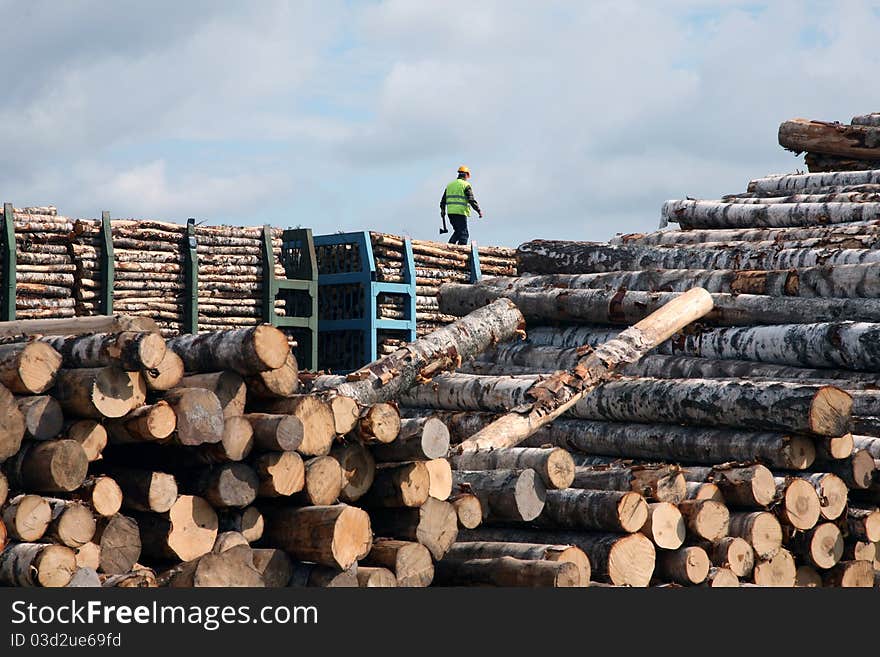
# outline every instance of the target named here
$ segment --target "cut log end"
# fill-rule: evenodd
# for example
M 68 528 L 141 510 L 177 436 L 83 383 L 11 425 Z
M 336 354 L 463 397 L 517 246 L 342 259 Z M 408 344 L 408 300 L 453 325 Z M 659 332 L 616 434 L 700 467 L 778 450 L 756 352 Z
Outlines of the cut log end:
M 637 532 L 645 523 L 648 517 L 648 506 L 643 496 L 637 493 L 632 492 L 628 492 L 623 495 L 618 503 L 618 514 L 620 521 L 621 528 L 627 532 Z
M 824 386 L 816 393 L 810 408 L 809 424 L 812 431 L 817 434 L 828 436 L 840 436 L 846 434 L 850 429 L 851 414 L 853 401 L 851 395 L 841 389 L 831 386 Z
M 113 516 L 120 510 L 123 500 L 123 494 L 118 484 L 110 477 L 103 476 L 97 478 L 91 483 L 89 499 L 94 509 L 100 516 L 109 517 Z
M 666 502 L 658 502 L 649 505 L 649 517 L 641 531 L 653 541 L 657 547 L 669 550 L 679 549 L 683 544 L 686 536 L 686 524 L 680 511 L 674 504 Z
M 811 532 L 808 544 L 810 561 L 817 567 L 823 569 L 830 569 L 841 560 L 844 550 L 844 541 L 841 531 L 834 523 L 822 523 Z
M 35 341 L 27 344 L 20 355 L 16 372 L 20 386 L 11 386 L 12 392 L 38 394 L 46 392 L 54 384 L 55 378 L 62 361 L 61 355 L 47 343 Z
M 217 514 L 208 502 L 200 497 L 186 495 L 182 495 L 175 502 L 169 511 L 170 529 L 167 541 L 169 549 L 183 561 L 189 561 L 209 552 L 212 548 L 216 539 L 218 528 L 218 521 Z
M 352 507 L 346 507 L 339 515 L 334 527 L 331 547 L 331 551 L 340 568 L 346 569 L 369 553 L 372 543 L 372 534 L 369 516 L 365 511 Z
M 449 499 L 456 511 L 458 518 L 458 522 L 461 527 L 467 529 L 473 529 L 477 527 L 481 524 L 483 516 L 483 511 L 482 506 L 478 497 L 471 494 L 463 493 L 454 495 Z
M 819 498 L 813 486 L 807 481 L 799 479 L 788 481 L 783 495 L 781 514 L 787 523 L 796 529 L 807 530 L 815 526 L 821 514 L 821 507 Z
M 615 542 L 608 555 L 607 574 L 612 583 L 618 586 L 645 587 L 649 584 L 654 571 L 656 555 L 654 545 L 648 538 L 641 534 L 633 534 L 621 538 Z
M 823 584 L 821 575 L 812 566 L 806 565 L 801 565 L 796 569 L 795 587 L 808 588 L 820 588 Z
M 69 547 L 58 545 L 48 545 L 42 549 L 34 564 L 36 571 L 36 579 L 41 587 L 62 587 L 67 585 L 70 581 L 77 569 L 75 553 Z
M 755 585 L 768 587 L 794 587 L 797 579 L 797 569 L 795 561 L 791 553 L 784 549 L 779 549 L 771 559 L 758 561 L 755 565 L 753 575 Z
M 290 352 L 290 348 L 285 334 L 277 328 L 268 324 L 261 324 L 255 328 L 253 336 L 253 344 L 258 359 L 270 370 L 281 368 L 285 363 Z

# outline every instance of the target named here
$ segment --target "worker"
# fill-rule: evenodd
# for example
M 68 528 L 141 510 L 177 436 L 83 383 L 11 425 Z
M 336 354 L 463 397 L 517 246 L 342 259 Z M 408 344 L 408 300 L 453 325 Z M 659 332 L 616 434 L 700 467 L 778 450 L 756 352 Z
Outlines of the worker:
M 449 240 L 449 244 L 467 244 L 469 237 L 467 222 L 472 206 L 477 213 L 479 217 L 483 219 L 483 214 L 474 196 L 471 184 L 468 182 L 470 178 L 470 172 L 467 166 L 461 165 L 458 170 L 458 177 L 447 185 L 440 201 L 440 211 L 442 223 L 441 234 L 448 233 L 446 218 L 447 212 L 453 229 L 453 233 Z

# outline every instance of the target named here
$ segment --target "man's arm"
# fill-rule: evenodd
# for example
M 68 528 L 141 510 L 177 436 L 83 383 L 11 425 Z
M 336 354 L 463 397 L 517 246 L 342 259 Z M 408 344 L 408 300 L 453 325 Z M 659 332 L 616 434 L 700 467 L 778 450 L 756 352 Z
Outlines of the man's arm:
M 441 217 L 445 217 L 446 211 L 446 190 L 444 190 L 443 194 L 440 201 L 440 211 Z
M 474 196 L 471 185 L 465 186 L 465 196 L 467 200 L 470 205 L 478 214 L 482 219 L 482 212 Z

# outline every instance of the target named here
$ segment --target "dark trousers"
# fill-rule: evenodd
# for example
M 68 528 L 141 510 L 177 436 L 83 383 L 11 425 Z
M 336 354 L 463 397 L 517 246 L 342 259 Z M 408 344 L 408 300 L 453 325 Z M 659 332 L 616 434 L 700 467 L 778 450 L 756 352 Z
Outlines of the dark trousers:
M 468 243 L 469 235 L 467 223 L 467 215 L 451 214 L 448 216 L 453 229 L 453 233 L 449 240 L 449 244 L 456 244 L 465 245 Z

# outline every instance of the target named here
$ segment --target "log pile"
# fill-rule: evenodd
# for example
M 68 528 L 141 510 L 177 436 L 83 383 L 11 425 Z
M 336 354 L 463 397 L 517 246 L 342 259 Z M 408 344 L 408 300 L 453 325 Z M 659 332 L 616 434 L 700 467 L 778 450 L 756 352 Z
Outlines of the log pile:
M 14 222 L 16 261 L 16 316 L 25 319 L 72 317 L 76 314 L 74 293 L 75 287 L 75 263 L 68 246 L 72 224 L 70 220 L 57 214 L 56 208 L 51 207 L 32 207 L 14 210 Z
M 73 219 L 58 215 L 55 207 L 33 207 L 13 211 L 16 246 L 16 316 L 21 319 L 45 319 L 103 315 L 103 294 L 101 220 Z M 136 220 L 112 220 L 111 227 L 114 255 L 114 311 L 155 320 L 166 338 L 181 333 L 186 291 L 185 251 L 189 248 L 185 225 L 167 222 Z M 264 277 L 262 258 L 262 229 L 257 227 L 196 226 L 195 235 L 198 264 L 198 325 L 200 330 L 213 330 L 258 325 L 262 320 L 262 284 Z M 281 229 L 274 229 L 275 277 L 286 276 L 281 261 Z M 277 299 L 276 314 L 285 315 L 285 300 Z
M 111 226 L 114 249 L 114 310 L 130 315 L 154 318 L 166 337 L 180 333 L 183 325 L 186 284 L 185 250 L 190 249 L 185 226 L 168 222 L 133 220 L 112 220 Z M 198 322 L 200 330 L 213 330 L 256 325 L 261 322 L 261 301 L 263 276 L 262 251 L 262 229 L 255 227 L 196 226 L 195 235 L 198 264 Z M 101 221 L 77 220 L 74 225 L 70 247 L 75 258 L 77 316 L 101 314 Z M 279 260 L 281 247 L 280 229 L 274 229 L 275 276 L 284 277 L 284 270 Z M 278 299 L 275 311 L 280 315 L 284 315 L 284 301 Z
M 853 117 L 850 124 L 843 124 L 836 122 L 814 121 L 798 118 L 783 122 L 779 127 L 778 140 L 782 147 L 797 154 L 805 152 L 805 162 L 810 172 L 851 171 L 880 169 L 880 112 Z
M 655 552 L 654 568 L 639 583 L 721 586 L 737 578 L 743 584 L 799 586 L 873 586 L 880 533 L 868 532 L 880 518 L 880 428 L 875 345 L 880 323 L 874 313 L 878 298 L 874 216 L 880 171 L 863 171 L 770 177 L 751 181 L 748 192 L 713 201 L 667 202 L 663 217 L 677 220 L 681 229 L 620 236 L 608 243 L 531 241 L 518 248 L 519 277 L 485 278 L 479 285 L 444 284 L 439 295 L 440 309 L 456 315 L 503 296 L 517 304 L 527 320 L 527 340 L 497 345 L 453 374 L 444 374 L 404 397 L 407 417 L 435 413 L 449 425 L 453 443 L 467 441 L 513 408 L 528 402 L 528 391 L 572 368 L 627 326 L 689 288 L 702 285 L 712 294 L 714 309 L 638 361 L 619 368 L 619 379 L 601 385 L 557 420 L 541 428 L 515 449 L 570 452 L 576 467 L 572 488 L 602 492 L 558 494 L 547 488 L 544 514 L 558 525 L 560 509 L 583 508 L 571 540 L 600 528 L 609 534 L 605 547 L 626 536 L 619 509 L 641 519 L 640 505 L 621 496 L 638 492 L 648 507 L 640 529 Z M 522 528 L 477 529 L 464 535 L 475 539 L 559 543 L 565 540 L 539 516 L 525 537 Z M 593 572 L 631 584 L 618 570 L 614 576 L 593 561 Z
M 422 240 L 411 240 L 416 278 L 416 304 L 417 334 L 424 335 L 455 320 L 456 316 L 440 312 L 437 300 L 439 285 L 443 282 L 454 281 L 466 283 L 470 281 L 470 246 L 458 245 Z M 393 235 L 371 232 L 374 255 L 380 265 L 381 280 L 392 282 L 402 282 L 398 274 L 403 262 L 403 239 Z M 477 246 L 481 275 L 507 276 L 515 274 L 515 251 L 509 248 L 490 246 Z M 393 313 L 380 315 L 389 318 L 396 318 Z

